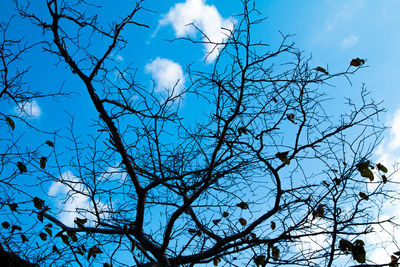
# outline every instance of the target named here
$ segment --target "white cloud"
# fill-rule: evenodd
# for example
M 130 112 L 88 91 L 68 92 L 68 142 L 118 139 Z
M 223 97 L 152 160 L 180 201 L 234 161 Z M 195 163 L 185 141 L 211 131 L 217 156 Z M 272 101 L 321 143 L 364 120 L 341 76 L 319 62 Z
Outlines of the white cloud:
M 177 63 L 171 60 L 157 57 L 156 59 L 146 65 L 145 68 L 146 72 L 151 73 L 152 77 L 156 83 L 156 90 L 159 92 L 167 92 L 169 96 L 175 96 L 179 94 L 184 88 L 185 78 L 181 66 Z
M 41 113 L 41 109 L 37 103 L 36 100 L 32 100 L 31 102 L 27 101 L 19 104 L 14 109 L 18 116 L 24 116 L 32 118 L 36 118 L 40 117 Z
M 397 155 L 400 156 L 399 150 L 400 146 L 400 109 L 396 111 L 392 120 L 390 134 L 391 134 L 390 137 L 388 145 L 388 147 L 391 153 L 397 152 Z
M 117 54 L 115 58 L 117 61 L 122 62 L 124 59 L 121 55 Z
M 128 103 L 131 104 L 140 98 L 136 95 L 132 95 L 129 100 Z
M 352 47 L 357 44 L 357 43 L 359 39 L 357 36 L 352 35 L 350 36 L 349 36 L 343 40 L 341 45 L 343 49 L 346 49 Z
M 329 235 L 320 234 L 318 235 L 304 236 L 299 239 L 301 241 L 296 244 L 298 250 L 304 253 L 310 253 L 312 254 L 326 247 L 329 247 L 330 240 Z M 306 222 L 301 226 L 308 230 L 300 231 L 295 231 L 293 235 L 303 235 L 307 234 L 320 232 L 324 232 L 324 230 L 330 228 L 329 223 L 323 219 L 319 218 L 315 218 L 311 213 Z
M 107 168 L 105 172 L 100 175 L 97 179 L 98 181 L 105 182 L 120 181 L 118 182 L 123 183 L 125 180 L 127 176 L 127 174 L 122 168 L 118 167 L 120 165 L 115 165 L 117 166 L 111 166 Z
M 70 226 L 74 226 L 74 219 L 77 217 L 84 217 L 92 221 L 94 218 L 93 214 L 84 211 L 91 210 L 93 205 L 88 195 L 88 191 L 85 187 L 73 173 L 69 171 L 67 171 L 62 174 L 58 182 L 53 182 L 49 188 L 48 195 L 54 199 L 59 210 L 61 211 L 58 215 L 59 219 L 65 224 Z M 100 202 L 96 205 L 103 209 L 107 206 Z
M 116 70 L 113 72 L 114 76 L 115 77 L 113 77 L 115 81 L 122 82 L 126 79 L 129 79 L 129 76 L 127 76 L 128 73 L 124 71 L 124 72 L 119 71 L 121 70 Z
M 376 155 L 379 157 L 379 162 L 382 162 L 384 165 L 391 166 L 396 162 L 400 162 L 400 109 L 398 109 L 391 117 L 389 121 L 390 130 L 389 134 L 382 142 L 376 151 Z
M 377 264 L 385 264 L 390 262 L 390 256 L 395 252 L 399 251 L 399 247 L 396 244 L 396 237 L 399 236 L 400 232 L 399 230 L 395 228 L 390 223 L 384 223 L 381 228 L 379 227 L 374 227 L 375 233 L 369 235 L 366 244 L 371 246 L 373 248 L 371 252 L 367 257 L 367 259 Z M 398 207 L 392 207 L 392 209 L 396 209 Z M 381 219 L 388 219 L 388 217 L 384 216 L 386 217 Z
M 338 11 L 332 16 L 326 20 L 326 31 L 331 31 L 335 29 L 338 25 L 345 23 L 351 20 L 354 16 L 364 5 L 364 0 L 355 0 L 351 1 L 347 1 L 345 5 Z
M 207 36 L 210 42 L 217 43 L 223 43 L 227 38 L 230 33 L 228 30 L 224 30 L 221 28 L 232 30 L 234 21 L 230 18 L 226 19 L 222 18 L 217 9 L 214 5 L 209 5 L 205 4 L 205 0 L 187 0 L 183 3 L 179 3 L 175 5 L 169 11 L 160 21 L 160 26 L 171 24 L 177 37 L 194 36 L 199 32 L 190 24 L 192 23 Z M 219 49 L 213 44 L 209 43 L 205 43 L 206 61 L 209 63 L 215 60 L 219 53 Z
M 376 151 L 377 162 L 381 163 L 387 167 L 390 173 L 396 170 L 396 163 L 400 163 L 400 108 L 391 117 L 389 120 L 390 131 L 388 136 L 384 138 L 384 139 Z M 374 244 L 376 247 L 368 258 L 375 262 L 380 264 L 390 262 L 390 256 L 395 252 L 400 250 L 400 248 L 396 242 L 396 237 L 400 236 L 400 229 L 394 227 L 388 223 L 387 223 L 381 227 L 383 228 L 375 227 L 376 232 L 370 236 L 367 244 Z M 395 222 L 400 223 L 400 209 L 398 209 L 398 202 L 385 201 L 383 209 L 380 211 L 381 215 L 380 220 L 395 217 Z M 400 192 L 400 185 L 399 187 L 400 178 L 399 173 L 395 173 L 391 175 L 390 180 L 395 182 L 398 184 L 389 183 L 385 185 L 387 190 L 393 190 L 393 192 Z
M 117 53 L 113 53 L 115 54 L 111 54 L 110 59 L 115 60 L 113 61 L 119 62 L 119 63 L 124 61 L 124 58 L 121 54 Z

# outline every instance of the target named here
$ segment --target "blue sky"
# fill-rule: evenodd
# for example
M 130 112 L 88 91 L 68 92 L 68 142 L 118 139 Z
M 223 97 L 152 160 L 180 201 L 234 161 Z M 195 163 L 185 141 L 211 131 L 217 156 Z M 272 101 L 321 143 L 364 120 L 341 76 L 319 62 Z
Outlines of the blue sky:
M 344 79 L 336 82 L 329 90 L 329 94 L 342 102 L 345 96 L 357 97 L 363 82 L 371 92 L 370 97 L 383 104 L 387 111 L 380 119 L 391 127 L 375 157 L 391 167 L 395 161 L 400 161 L 400 79 L 400 53 L 398 47 L 400 43 L 400 1 L 396 0 L 379 1 L 373 0 L 332 0 L 284 1 L 257 1 L 257 9 L 268 19 L 257 27 L 253 37 L 268 43 L 277 44 L 282 40 L 279 31 L 285 34 L 293 34 L 292 39 L 305 55 L 312 55 L 315 66 L 322 66 L 332 72 L 345 70 L 353 57 L 365 58 L 368 66 L 351 78 L 352 86 Z M 124 34 L 130 42 L 125 49 L 112 56 L 120 67 L 132 64 L 137 68 L 137 75 L 143 87 L 154 86 L 155 90 L 162 97 L 172 92 L 165 89 L 176 86 L 175 94 L 190 83 L 186 71 L 187 64 L 191 64 L 197 68 L 210 68 L 218 53 L 214 52 L 205 57 L 209 47 L 180 40 L 172 42 L 166 41 L 179 37 L 189 36 L 200 39 L 200 34 L 186 24 L 193 22 L 214 41 L 222 41 L 225 35 L 218 29 L 232 27 L 234 15 L 241 12 L 241 1 L 202 0 L 169 1 L 147 1 L 145 6 L 157 12 L 139 14 L 137 21 L 149 25 L 150 29 L 131 27 Z M 69 99 L 41 99 L 27 103 L 18 108 L 13 105 L 5 105 L 0 108 L 20 116 L 21 109 L 30 115 L 29 119 L 36 127 L 50 131 L 57 129 L 62 133 L 66 133 L 65 121 L 69 121 L 72 114 L 75 119 L 74 125 L 83 135 L 90 130 L 88 126 L 93 118 L 94 110 L 86 95 L 81 83 L 66 69 L 64 64 L 57 64 L 57 60 L 36 47 L 21 64 L 21 66 L 33 66 L 27 76 L 27 82 L 33 90 L 37 88 L 42 91 L 56 90 L 62 88 L 73 93 Z M 41 33 L 26 21 L 16 18 L 9 35 L 38 40 Z M 108 14 L 98 14 L 105 20 L 125 13 L 125 6 L 133 1 L 108 2 L 104 0 Z M 180 103 L 188 117 L 196 117 L 199 111 L 193 107 L 197 99 L 183 98 Z M 65 188 L 56 184 L 50 184 L 43 188 L 43 192 L 62 197 L 66 194 Z M 14 1 L 3 1 L 0 16 L 2 22 L 11 16 Z M 73 203 L 67 203 L 72 210 L 77 205 L 88 205 L 86 198 L 79 198 Z M 386 252 L 381 250 L 372 256 L 378 259 Z M 39 142 L 31 135 L 25 142 Z M 74 174 L 66 171 L 63 175 L 68 176 L 73 180 Z M 114 72 L 115 80 L 120 79 L 119 74 Z M 94 49 L 99 49 L 102 45 L 94 44 Z M 333 105 L 330 105 L 331 112 L 336 112 Z
M 400 84 L 395 75 L 399 72 L 400 55 L 396 52 L 399 41 L 398 26 L 400 20 L 397 15 L 400 5 L 399 1 L 382 1 L 378 3 L 372 0 L 338 1 L 325 0 L 300 2 L 286 1 L 257 1 L 257 7 L 268 19 L 261 25 L 257 27 L 255 38 L 259 38 L 266 42 L 275 43 L 280 41 L 279 30 L 284 34 L 295 34 L 292 38 L 298 47 L 307 54 L 312 54 L 315 64 L 327 67 L 333 71 L 341 70 L 348 65 L 349 58 L 358 57 L 366 58 L 369 67 L 359 72 L 353 79 L 354 92 L 364 81 L 372 93 L 371 97 L 377 100 L 382 100 L 389 113 L 394 112 L 398 107 L 398 98 L 395 93 Z M 179 64 L 184 72 L 186 64 L 208 65 L 209 61 L 204 62 L 204 47 L 181 41 L 172 42 L 165 41 L 181 36 L 195 33 L 189 27 L 185 27 L 183 21 L 176 21 L 176 28 L 167 18 L 169 10 L 177 3 L 184 3 L 177 1 L 164 1 L 154 4 L 151 0 L 146 4 L 158 14 L 144 14 L 141 21 L 149 24 L 151 29 L 143 29 L 131 27 L 132 35 L 137 41 L 130 41 L 129 47 L 115 57 L 123 64 L 134 63 L 144 83 L 151 78 L 157 80 L 161 72 L 152 75 L 148 67 L 158 58 Z M 55 87 L 54 81 L 64 81 L 65 73 L 61 71 L 53 71 L 51 64 L 44 69 L 32 67 L 29 78 L 33 87 Z M 224 1 L 207 1 L 204 5 L 206 11 L 208 6 L 218 12 L 223 22 L 229 22 L 230 18 L 241 11 L 240 1 L 228 4 Z M 29 65 L 38 61 L 49 58 L 50 63 L 57 63 L 54 59 L 37 49 L 24 64 Z M 17 36 L 23 33 L 26 28 L 31 29 L 27 22 L 15 19 L 17 28 L 11 32 Z M 2 18 L 9 18 L 13 6 L 12 1 L 6 1 L 5 8 L 1 12 Z M 116 4 L 112 4 L 109 9 L 117 14 L 123 14 Z M 39 78 L 46 74 L 46 69 L 51 76 L 47 75 L 45 80 Z M 39 106 L 52 110 L 52 106 L 47 107 L 47 103 Z M 190 20 L 192 16 L 187 16 L 185 23 Z M 46 116 L 50 113 L 43 112 L 40 116 Z M 31 31 L 26 31 L 23 35 L 30 35 Z M 210 19 L 205 16 L 201 20 L 206 21 Z M 189 3 L 182 8 L 190 8 Z M 58 69 L 65 67 L 61 64 Z M 125 36 L 130 38 L 129 33 Z

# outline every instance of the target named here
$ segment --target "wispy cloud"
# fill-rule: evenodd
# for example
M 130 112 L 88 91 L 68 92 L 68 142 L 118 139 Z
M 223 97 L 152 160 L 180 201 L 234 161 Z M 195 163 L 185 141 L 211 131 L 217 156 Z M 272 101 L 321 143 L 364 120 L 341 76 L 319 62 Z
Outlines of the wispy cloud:
M 327 20 L 326 26 L 326 30 L 329 31 L 330 31 L 336 28 L 337 25 L 343 22 L 345 22 L 351 19 L 354 13 L 354 12 L 350 7 L 349 9 L 349 5 L 345 5 L 343 9 L 337 12 L 333 17 L 333 18 Z
M 48 195 L 53 198 L 57 206 L 61 212 L 58 215 L 59 219 L 65 224 L 70 226 L 74 226 L 74 219 L 77 217 L 86 218 L 90 221 L 95 219 L 94 215 L 87 211 L 93 210 L 93 206 L 91 201 L 89 197 L 89 192 L 87 189 L 71 171 L 65 171 L 61 176 L 59 181 L 52 183 L 48 190 Z M 108 207 L 105 204 L 99 201 L 96 205 L 102 210 L 106 209 Z
M 118 166 L 120 165 L 115 165 L 117 166 L 111 166 L 107 168 L 105 172 L 100 175 L 97 179 L 97 181 L 104 182 L 111 182 L 118 181 L 122 184 L 125 180 L 127 176 L 127 174 L 123 169 Z
M 376 154 L 381 162 L 389 166 L 393 165 L 394 162 L 400 162 L 400 109 L 393 113 L 393 114 L 389 120 L 390 131 L 388 136 L 384 139 L 378 148 Z
M 347 49 L 354 46 L 358 43 L 359 38 L 357 36 L 353 35 L 351 35 L 344 39 L 343 40 L 341 44 L 341 45 L 343 49 Z
M 205 43 L 206 62 L 210 63 L 215 60 L 219 53 L 219 48 L 214 44 L 222 43 L 225 41 L 233 28 L 234 21 L 230 18 L 226 19 L 222 18 L 222 17 L 215 6 L 205 4 L 205 0 L 187 0 L 183 3 L 175 4 L 163 18 L 159 22 L 160 26 L 171 24 L 175 32 L 176 37 L 184 37 L 188 36 L 193 37 L 198 33 L 198 29 L 189 24 L 193 23 L 205 36 L 202 36 L 204 41 L 206 36 L 211 43 Z
M 157 57 L 156 59 L 149 63 L 145 65 L 146 72 L 151 73 L 152 77 L 156 83 L 156 90 L 159 92 L 167 92 L 168 96 L 177 96 L 184 88 L 185 78 L 181 66 L 177 63 L 171 60 Z
M 327 21 L 326 22 L 326 31 L 331 31 L 333 30 L 339 25 L 350 21 L 354 16 L 364 5 L 364 1 L 362 0 L 352 0 L 354 1 L 349 1 L 339 10 L 332 16 L 328 17 Z
M 400 249 L 398 245 L 396 245 L 396 237 L 399 236 L 400 232 L 397 228 L 392 225 L 388 223 L 381 224 L 381 228 L 374 227 L 375 232 L 371 235 L 369 235 L 367 241 L 367 245 L 369 245 L 373 248 L 369 255 L 367 255 L 367 259 L 377 264 L 386 264 L 390 262 L 390 256 L 395 252 L 399 251 Z M 386 216 L 383 216 L 379 219 L 390 219 Z M 393 211 L 397 209 L 396 206 L 392 206 Z
M 35 118 L 39 118 L 42 112 L 40 107 L 36 101 L 37 100 L 31 100 L 33 101 L 29 101 L 23 102 L 17 105 L 14 109 L 18 116 L 24 117 Z
M 390 131 L 388 136 L 384 138 L 383 142 L 381 143 L 376 152 L 377 162 L 384 164 L 388 169 L 390 173 L 397 170 L 396 164 L 400 163 L 400 108 L 390 117 L 389 121 Z M 399 246 L 396 242 L 396 237 L 400 236 L 400 230 L 387 223 L 380 228 L 375 227 L 375 234 L 370 236 L 368 243 L 376 246 L 376 247 L 368 258 L 377 263 L 381 264 L 390 262 L 390 256 L 395 252 L 400 250 Z M 400 209 L 398 209 L 398 202 L 385 201 L 384 209 L 380 210 L 380 220 L 387 219 L 394 217 L 396 222 L 400 224 Z M 396 183 L 390 183 L 385 185 L 387 190 L 394 190 L 391 192 L 399 192 L 400 188 L 399 184 L 400 180 L 400 174 L 395 172 L 390 178 L 390 180 Z
M 115 60 L 119 61 L 117 62 L 121 62 L 125 59 L 119 54 L 118 53 L 115 57 Z

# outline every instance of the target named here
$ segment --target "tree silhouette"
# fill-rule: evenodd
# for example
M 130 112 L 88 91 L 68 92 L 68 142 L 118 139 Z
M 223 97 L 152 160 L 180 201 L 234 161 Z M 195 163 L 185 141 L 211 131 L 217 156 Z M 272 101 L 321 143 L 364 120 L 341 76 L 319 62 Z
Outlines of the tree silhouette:
M 224 266 L 305 265 L 310 266 L 332 266 L 335 261 L 354 261 L 362 264 L 368 259 L 364 237 L 373 231 L 373 226 L 391 220 L 381 221 L 369 213 L 381 204 L 390 193 L 384 185 L 390 182 L 390 175 L 381 163 L 372 161 L 372 154 L 380 140 L 384 127 L 377 119 L 383 108 L 368 97 L 368 92 L 363 86 L 357 99 L 348 98 L 340 115 L 329 109 L 328 83 L 343 78 L 348 79 L 365 65 L 365 59 L 352 58 L 342 72 L 332 73 L 326 68 L 315 65 L 283 34 L 281 44 L 271 46 L 253 39 L 253 28 L 263 21 L 250 1 L 243 1 L 243 13 L 237 16 L 234 29 L 222 29 L 228 38 L 220 43 L 213 42 L 203 33 L 202 39 L 180 38 L 195 43 L 210 43 L 219 54 L 211 69 L 186 69 L 191 83 L 183 89 L 171 88 L 163 99 L 156 90 L 141 85 L 136 79 L 136 68 L 120 69 L 113 56 L 130 42 L 123 34 L 127 27 L 145 28 L 149 26 L 135 20 L 138 14 L 152 14 L 139 0 L 126 16 L 108 24 L 88 11 L 102 9 L 84 1 L 46 0 L 47 16 L 40 16 L 25 2 L 16 2 L 18 13 L 43 31 L 43 49 L 59 60 L 58 64 L 81 80 L 82 87 L 81 96 L 89 99 L 96 112 L 89 136 L 84 139 L 74 127 L 74 118 L 66 127 L 70 129 L 70 147 L 58 148 L 60 137 L 56 132 L 26 156 L 21 150 L 9 149 L 2 153 L 4 178 L 2 184 L 2 214 L 10 218 L 3 227 L 1 243 L 10 251 L 41 265 L 91 265 L 102 262 L 104 266 L 191 266 L 202 263 Z M 20 178 L 28 176 L 34 186 L 47 186 L 52 182 L 68 191 L 66 203 L 84 197 L 89 205 L 76 205 L 74 221 L 63 222 L 58 215 L 66 211 L 50 203 L 48 196 L 35 194 L 23 187 L 16 187 Z M 193 118 L 182 112 L 182 104 L 187 96 L 196 98 L 203 111 L 200 117 Z M 24 219 L 34 217 L 36 222 L 29 228 L 20 226 Z M 10 133 L 15 127 L 4 114 L 2 125 L 8 125 Z M 3 76 L 1 92 L 11 92 Z M 102 43 L 103 51 L 94 50 L 91 43 Z M 18 144 L 18 139 L 12 139 L 11 144 Z

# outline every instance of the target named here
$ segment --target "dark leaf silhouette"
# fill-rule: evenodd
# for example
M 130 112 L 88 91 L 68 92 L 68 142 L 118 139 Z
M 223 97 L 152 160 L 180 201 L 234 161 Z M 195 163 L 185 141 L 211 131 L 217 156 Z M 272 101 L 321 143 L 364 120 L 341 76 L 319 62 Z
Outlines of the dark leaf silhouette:
M 287 157 L 289 153 L 288 151 L 284 152 L 280 152 L 276 153 L 276 157 L 280 160 L 288 165 L 290 164 L 290 160 Z
M 12 130 L 16 129 L 15 128 L 15 124 L 13 120 L 9 117 L 6 117 L 6 120 Z
M 249 209 L 249 207 L 247 203 L 245 202 L 241 202 L 236 205 L 236 206 L 242 209 Z
M 54 143 L 51 141 L 48 140 L 45 142 L 48 146 L 53 147 L 54 147 Z
M 10 223 L 6 221 L 5 221 L 1 223 L 1 225 L 4 229 L 8 229 L 10 227 Z
M 21 162 L 17 162 L 17 166 L 21 174 L 22 173 L 27 172 L 27 168 L 26 165 L 25 165 Z
M 41 199 L 37 197 L 36 197 L 33 199 L 34 207 L 40 210 L 43 209 L 44 205 L 44 200 Z
M 327 75 L 329 75 L 328 71 L 322 67 L 319 66 L 315 69 L 318 71 L 323 73 Z
M 374 176 L 372 172 L 369 168 L 370 164 L 370 161 L 367 161 L 359 163 L 356 166 L 358 170 L 359 171 L 361 176 L 364 177 L 369 178 L 370 181 L 372 181 L 374 180 Z
M 364 64 L 365 64 L 365 60 L 364 59 L 356 58 L 354 59 L 352 59 L 350 63 L 351 66 L 358 67 Z

